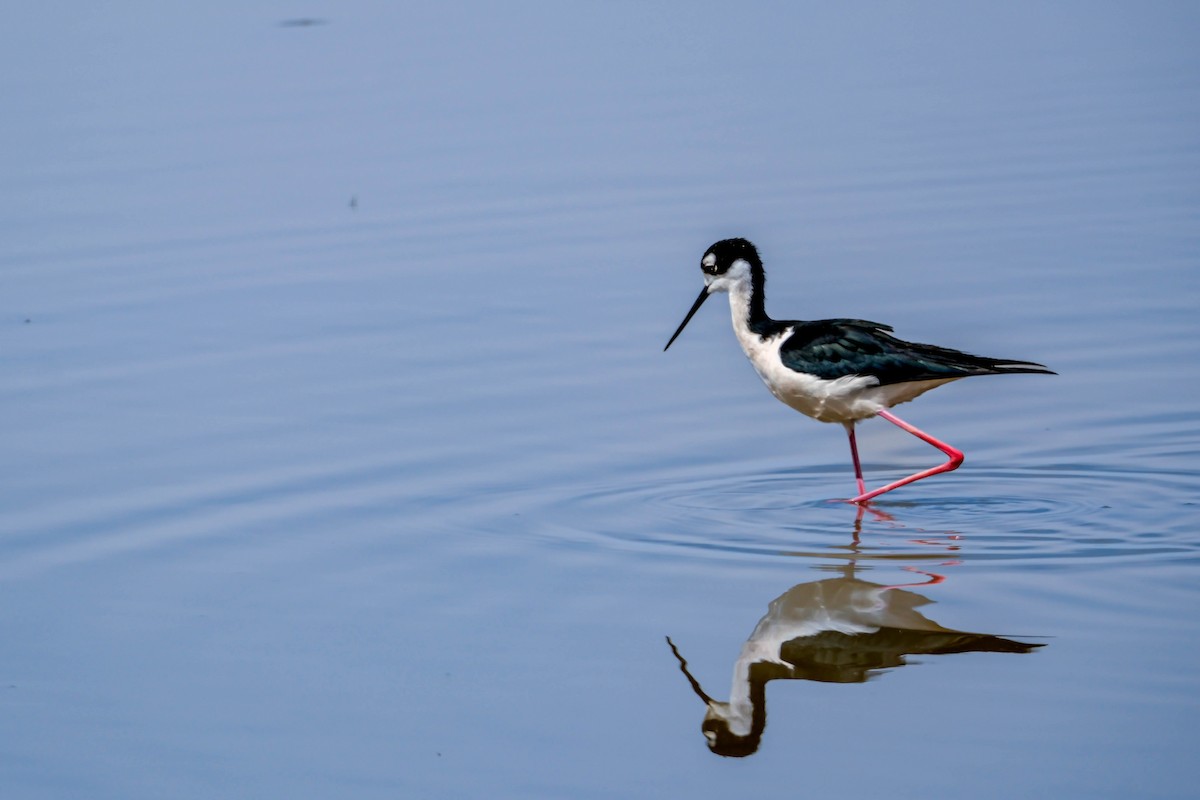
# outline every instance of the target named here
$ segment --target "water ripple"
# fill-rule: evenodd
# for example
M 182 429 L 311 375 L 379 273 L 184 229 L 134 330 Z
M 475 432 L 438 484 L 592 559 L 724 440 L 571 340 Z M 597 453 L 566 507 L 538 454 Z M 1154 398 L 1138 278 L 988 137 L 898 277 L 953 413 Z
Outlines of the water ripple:
M 964 473 L 927 489 L 951 490 L 955 494 L 929 494 L 915 488 L 863 511 L 837 500 L 815 499 L 830 496 L 829 469 L 733 473 L 720 476 L 681 476 L 592 487 L 586 492 L 557 498 L 547 510 L 554 538 L 601 547 L 661 554 L 685 552 L 708 558 L 773 558 L 800 555 L 830 555 L 829 549 L 841 546 L 849 532 L 860 536 L 866 551 L 880 557 L 914 553 L 913 545 L 937 543 L 954 549 L 957 558 L 984 561 L 1022 561 L 1045 565 L 1081 561 L 1093 564 L 1151 559 L 1200 557 L 1200 539 L 1195 535 L 1200 481 L 1194 472 L 1112 468 L 1072 464 Z

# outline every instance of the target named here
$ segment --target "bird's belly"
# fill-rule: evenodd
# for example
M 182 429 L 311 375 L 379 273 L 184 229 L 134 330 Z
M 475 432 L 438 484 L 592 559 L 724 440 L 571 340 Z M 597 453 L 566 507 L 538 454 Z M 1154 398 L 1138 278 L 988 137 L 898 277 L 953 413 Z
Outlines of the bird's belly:
M 873 416 L 884 406 L 870 398 L 870 391 L 877 383 L 875 378 L 867 376 L 848 376 L 831 380 L 793 371 L 790 375 L 773 376 L 760 374 L 772 394 L 788 406 L 821 422 L 846 422 Z
M 790 407 L 821 422 L 851 422 L 875 416 L 880 410 L 906 402 L 953 379 L 906 382 L 881 386 L 874 376 L 853 375 L 830 379 L 793 371 L 781 366 L 776 370 L 764 370 L 754 364 L 761 378 L 774 396 Z

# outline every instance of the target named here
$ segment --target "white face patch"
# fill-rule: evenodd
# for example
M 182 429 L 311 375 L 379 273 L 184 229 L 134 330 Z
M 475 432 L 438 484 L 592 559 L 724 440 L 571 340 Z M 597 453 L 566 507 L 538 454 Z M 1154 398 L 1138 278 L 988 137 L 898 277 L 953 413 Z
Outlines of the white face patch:
M 736 259 L 724 273 L 717 275 L 705 272 L 705 280 L 711 292 L 740 292 L 745 296 L 738 300 L 739 305 L 748 302 L 751 280 L 751 267 L 748 261 L 741 259 Z
M 711 268 L 715 266 L 716 262 L 716 258 L 713 253 L 706 254 L 702 260 L 701 265 L 704 268 Z

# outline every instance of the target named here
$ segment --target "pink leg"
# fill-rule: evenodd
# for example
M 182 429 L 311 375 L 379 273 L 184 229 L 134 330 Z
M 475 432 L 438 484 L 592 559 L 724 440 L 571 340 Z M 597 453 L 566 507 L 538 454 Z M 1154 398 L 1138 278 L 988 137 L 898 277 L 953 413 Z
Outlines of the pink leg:
M 856 443 L 856 437 L 855 433 L 854 422 L 846 422 L 844 424 L 848 434 L 859 495 L 865 494 L 866 490 Z
M 880 410 L 878 415 L 939 449 L 949 457 L 947 463 L 922 471 L 869 492 L 862 493 L 848 502 L 863 504 L 876 497 L 897 488 L 933 475 L 954 470 L 960 466 L 964 458 L 962 452 L 907 423 L 886 410 Z M 855 460 L 857 469 L 857 456 L 855 452 Z M 851 441 L 853 446 L 853 433 Z M 862 485 L 860 480 L 860 491 Z

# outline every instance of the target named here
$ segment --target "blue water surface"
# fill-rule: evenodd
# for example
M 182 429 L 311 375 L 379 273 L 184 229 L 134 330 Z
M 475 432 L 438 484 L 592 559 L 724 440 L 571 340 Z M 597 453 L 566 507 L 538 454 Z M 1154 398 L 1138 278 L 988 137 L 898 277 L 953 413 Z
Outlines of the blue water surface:
M 0 32 L 0 442 L 0 784 L 4 798 L 417 797 L 726 797 L 761 792 L 853 797 L 1192 797 L 1199 776 L 1193 751 L 1200 724 L 1200 314 L 1200 11 L 1188 3 L 930 4 L 394 4 L 367 0 L 311 9 L 280 2 L 131 3 L 12 7 Z M 962 469 L 890 493 L 865 513 L 839 502 L 855 490 L 844 431 L 806 419 L 771 399 L 742 356 L 721 300 L 709 302 L 667 354 L 661 350 L 702 284 L 697 262 L 715 239 L 753 238 L 769 270 L 768 310 L 782 318 L 858 317 L 890 323 L 901 337 L 1048 365 L 1059 373 L 968 380 L 928 394 L 899 413 L 968 454 Z M 875 486 L 936 463 L 939 454 L 884 421 L 858 429 L 868 482 Z M 760 729 L 715 755 L 700 726 L 750 687 Z

